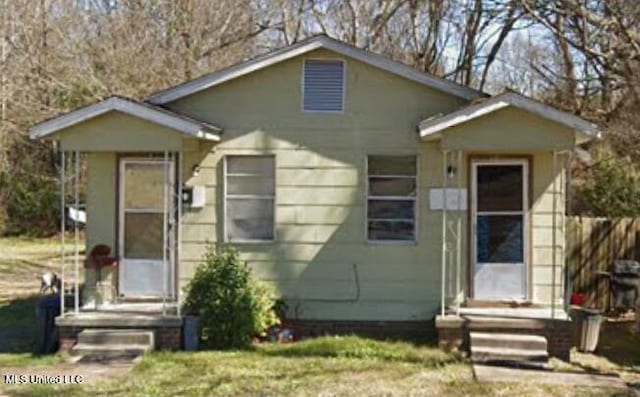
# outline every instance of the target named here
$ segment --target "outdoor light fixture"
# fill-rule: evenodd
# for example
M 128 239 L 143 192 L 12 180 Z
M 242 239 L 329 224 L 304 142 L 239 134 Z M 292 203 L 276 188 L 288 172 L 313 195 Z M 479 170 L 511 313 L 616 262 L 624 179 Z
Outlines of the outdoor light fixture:
M 199 175 L 200 171 L 200 166 L 196 164 L 196 165 L 193 166 L 192 171 L 192 175 L 193 177 L 197 177 Z
M 457 170 L 455 166 L 449 165 L 447 167 L 447 177 L 451 179 L 455 177 Z

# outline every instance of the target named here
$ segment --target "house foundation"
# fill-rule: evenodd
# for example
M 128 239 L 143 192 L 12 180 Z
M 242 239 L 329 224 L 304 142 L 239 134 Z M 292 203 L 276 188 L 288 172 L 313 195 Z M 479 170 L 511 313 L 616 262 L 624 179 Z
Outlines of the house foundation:
M 469 338 L 471 332 L 511 334 L 536 335 L 545 337 L 548 345 L 548 354 L 562 360 L 569 361 L 573 338 L 573 327 L 570 318 L 560 318 L 556 319 L 546 318 L 530 318 L 494 317 L 471 315 L 447 315 L 436 317 L 435 325 L 437 330 L 438 345 L 445 350 L 469 351 Z
M 427 340 L 434 339 L 436 335 L 434 321 L 362 321 L 340 320 L 315 320 L 298 319 L 294 320 L 287 320 L 283 326 L 291 328 L 296 339 L 302 339 L 316 337 L 326 335 L 357 335 L 377 339 L 387 339 L 410 340 L 422 341 Z
M 159 350 L 181 350 L 183 343 L 183 317 L 174 315 L 165 316 L 159 315 L 134 315 L 127 313 L 113 313 L 83 312 L 77 315 L 68 315 L 56 318 L 59 336 L 59 351 L 69 351 L 77 342 L 78 334 L 86 329 L 107 329 L 112 330 L 129 329 L 153 331 L 155 344 L 154 349 Z

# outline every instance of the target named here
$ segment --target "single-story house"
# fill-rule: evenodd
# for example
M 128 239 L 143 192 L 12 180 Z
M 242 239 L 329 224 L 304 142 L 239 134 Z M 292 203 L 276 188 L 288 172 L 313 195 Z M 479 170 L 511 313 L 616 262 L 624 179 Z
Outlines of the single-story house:
M 84 270 L 84 290 L 58 319 L 63 343 L 70 344 L 79 330 L 94 327 L 147 327 L 157 329 L 160 347 L 180 347 L 182 287 L 190 280 L 208 243 L 229 243 L 236 247 L 258 277 L 273 284 L 288 304 L 288 315 L 300 333 L 359 332 L 378 334 L 423 334 L 437 326 L 442 343 L 461 343 L 470 321 L 495 331 L 519 327 L 547 337 L 551 354 L 568 355 L 564 284 L 565 210 L 568 162 L 575 147 L 601 135 L 597 126 L 578 117 L 513 92 L 492 96 L 423 72 L 384 57 L 320 35 L 288 47 L 155 93 L 144 102 L 115 96 L 37 124 L 30 129 L 31 138 L 57 141 L 62 160 L 63 195 L 77 196 L 77 165 L 86 163 L 87 253 L 97 246 L 112 259 L 96 261 L 80 258 L 79 252 L 62 254 L 73 263 L 64 270 L 68 276 Z

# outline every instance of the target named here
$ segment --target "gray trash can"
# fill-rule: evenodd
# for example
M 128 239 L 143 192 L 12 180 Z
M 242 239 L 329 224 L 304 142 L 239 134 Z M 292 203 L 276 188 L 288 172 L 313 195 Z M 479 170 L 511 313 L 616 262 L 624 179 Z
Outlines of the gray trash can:
M 193 351 L 198 350 L 199 344 L 199 318 L 192 316 L 185 316 L 183 326 L 183 339 L 184 350 L 189 351 Z
M 576 333 L 577 345 L 579 351 L 584 352 L 592 352 L 596 350 L 598 342 L 601 324 L 603 320 L 603 317 L 600 311 L 578 307 L 574 307 L 571 312 L 571 315 L 573 320 Z

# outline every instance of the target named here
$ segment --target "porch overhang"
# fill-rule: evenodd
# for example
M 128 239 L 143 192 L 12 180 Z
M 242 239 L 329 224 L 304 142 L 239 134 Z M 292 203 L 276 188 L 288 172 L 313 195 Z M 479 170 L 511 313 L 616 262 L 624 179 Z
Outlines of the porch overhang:
M 29 133 L 30 139 L 58 139 L 65 150 L 95 151 L 142 150 L 178 150 L 183 148 L 183 141 L 200 140 L 218 142 L 222 131 L 220 127 L 169 110 L 162 107 L 121 97 L 113 97 L 42 122 L 31 127 Z
M 424 141 L 442 140 L 444 149 L 493 150 L 502 146 L 509 151 L 560 149 L 569 149 L 593 139 L 600 139 L 602 133 L 598 126 L 584 119 L 513 92 L 507 92 L 491 98 L 480 100 L 468 106 L 448 114 L 431 117 L 420 122 L 418 129 L 420 138 Z M 520 118 L 516 117 L 509 120 L 497 115 L 503 115 L 510 110 L 515 114 L 525 115 Z M 469 130 L 477 136 L 461 136 L 465 130 Z M 531 125 L 539 123 L 541 127 L 534 130 Z M 483 129 L 488 132 L 484 135 L 480 133 Z M 522 129 L 528 129 L 525 134 Z M 495 124 L 500 124 L 497 129 Z

